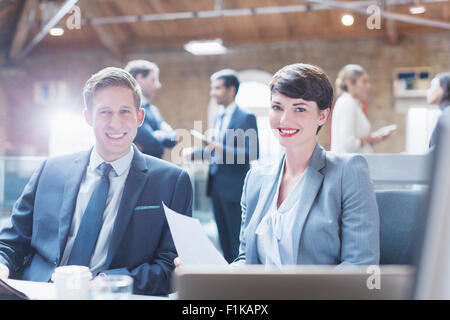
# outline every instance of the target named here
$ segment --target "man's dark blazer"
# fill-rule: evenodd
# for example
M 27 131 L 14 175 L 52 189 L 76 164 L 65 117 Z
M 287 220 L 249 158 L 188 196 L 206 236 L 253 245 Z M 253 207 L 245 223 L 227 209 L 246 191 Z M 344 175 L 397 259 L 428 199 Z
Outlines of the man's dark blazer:
M 144 120 L 142 124 L 138 129 L 137 135 L 134 141 L 139 144 L 142 148 L 142 152 L 148 155 L 155 156 L 153 157 L 161 158 L 166 148 L 173 148 L 177 143 L 176 132 L 165 133 L 165 137 L 161 140 L 156 137 L 154 133 L 156 131 L 161 130 L 161 125 L 164 121 L 162 116 L 157 107 L 151 104 L 146 104 L 141 107 L 145 110 L 145 116 Z
M 220 158 L 222 163 L 217 165 L 217 171 L 213 176 L 211 173 L 211 168 L 214 164 L 210 165 L 207 192 L 210 196 L 213 183 L 221 189 L 221 195 L 226 201 L 240 202 L 244 181 L 247 173 L 250 168 L 250 161 L 258 159 L 259 155 L 259 145 L 257 124 L 256 117 L 252 114 L 244 111 L 237 106 L 231 117 L 221 143 L 222 143 L 223 153 L 215 156 Z M 215 116 L 214 125 L 218 120 L 218 115 Z M 247 134 L 243 137 L 242 133 Z
M 165 161 L 142 154 L 134 145 L 134 154 L 115 222 L 106 260 L 104 274 L 126 274 L 134 277 L 134 293 L 140 294 L 161 295 L 170 293 L 170 278 L 174 267 L 173 260 L 177 255 L 162 206 L 162 202 L 175 211 L 190 216 L 192 215 L 192 187 L 189 177 L 185 171 Z M 81 182 L 89 162 L 90 151 L 52 158 L 43 162 L 39 169 L 34 173 L 14 207 L 12 213 L 11 224 L 0 231 L 0 262 L 8 266 L 11 272 L 11 277 L 20 279 L 38 281 L 48 281 L 62 258 L 69 232 Z

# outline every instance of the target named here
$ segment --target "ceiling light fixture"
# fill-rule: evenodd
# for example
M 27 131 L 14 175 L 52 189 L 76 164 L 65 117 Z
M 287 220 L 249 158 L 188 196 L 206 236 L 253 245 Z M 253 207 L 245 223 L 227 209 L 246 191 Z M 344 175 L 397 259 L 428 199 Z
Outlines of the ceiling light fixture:
M 354 21 L 354 17 L 350 14 L 346 14 L 342 16 L 341 20 L 342 24 L 346 26 L 350 26 L 353 25 Z
M 410 6 L 409 10 L 411 14 L 415 15 L 416 14 L 421 14 L 425 12 L 426 10 L 426 8 L 422 5 L 412 5 L 414 6 Z
M 228 51 L 226 47 L 224 47 L 221 39 L 216 39 L 214 40 L 190 41 L 184 45 L 184 49 L 194 55 L 215 55 L 224 54 Z
M 64 33 L 64 29 L 59 27 L 54 27 L 56 28 L 52 28 L 49 30 L 49 34 L 53 36 L 62 36 Z

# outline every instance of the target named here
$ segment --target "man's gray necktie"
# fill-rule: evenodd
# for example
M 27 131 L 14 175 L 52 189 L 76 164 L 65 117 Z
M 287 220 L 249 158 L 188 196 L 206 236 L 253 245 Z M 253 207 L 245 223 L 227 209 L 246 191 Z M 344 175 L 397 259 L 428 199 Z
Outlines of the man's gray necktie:
M 89 266 L 90 260 L 92 256 L 102 224 L 103 217 L 110 184 L 109 179 L 109 173 L 113 167 L 110 164 L 103 162 L 99 167 L 101 171 L 101 178 L 98 185 L 93 192 L 82 218 L 72 250 L 67 265 L 78 265 Z

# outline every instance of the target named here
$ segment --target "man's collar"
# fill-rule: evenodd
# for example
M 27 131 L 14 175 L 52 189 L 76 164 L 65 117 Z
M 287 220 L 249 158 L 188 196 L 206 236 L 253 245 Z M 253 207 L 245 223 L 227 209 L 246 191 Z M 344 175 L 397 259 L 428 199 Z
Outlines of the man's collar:
M 125 155 L 120 158 L 110 162 L 105 161 L 98 153 L 95 145 L 91 153 L 90 158 L 89 167 L 93 170 L 94 170 L 103 162 L 105 162 L 110 163 L 113 168 L 115 172 L 118 176 L 122 175 L 130 166 L 134 155 L 134 148 L 130 146 L 130 151 Z
M 220 114 L 225 113 L 225 115 L 231 115 L 233 113 L 237 106 L 234 100 L 233 102 L 229 104 L 226 108 L 224 106 L 220 106 Z

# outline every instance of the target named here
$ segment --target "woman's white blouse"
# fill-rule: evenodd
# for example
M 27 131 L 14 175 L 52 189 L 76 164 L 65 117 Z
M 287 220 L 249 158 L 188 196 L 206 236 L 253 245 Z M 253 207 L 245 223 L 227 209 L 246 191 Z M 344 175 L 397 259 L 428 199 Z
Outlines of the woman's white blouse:
M 354 153 L 370 153 L 374 151 L 369 144 L 366 144 L 361 147 L 361 139 L 367 137 L 371 132 L 371 125 L 363 111 L 360 102 L 352 97 L 349 93 L 344 92 L 337 100 L 334 107 L 332 116 L 331 137 L 331 151 Z
M 259 261 L 267 266 L 279 266 L 289 264 L 294 265 L 298 262 L 293 260 L 295 256 L 293 251 L 295 247 L 293 241 L 294 237 L 294 233 L 299 231 L 294 224 L 300 203 L 304 182 L 305 171 L 302 176 L 291 191 L 287 197 L 277 210 L 277 203 L 281 181 L 282 180 L 285 164 L 283 164 L 283 169 L 281 174 L 279 175 L 276 192 L 271 200 L 271 204 L 268 211 L 265 215 L 256 229 L 257 245 L 257 250 Z

